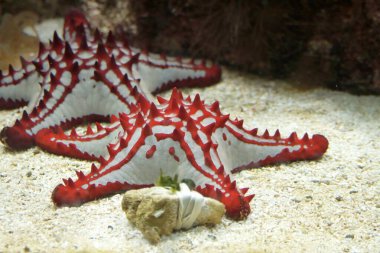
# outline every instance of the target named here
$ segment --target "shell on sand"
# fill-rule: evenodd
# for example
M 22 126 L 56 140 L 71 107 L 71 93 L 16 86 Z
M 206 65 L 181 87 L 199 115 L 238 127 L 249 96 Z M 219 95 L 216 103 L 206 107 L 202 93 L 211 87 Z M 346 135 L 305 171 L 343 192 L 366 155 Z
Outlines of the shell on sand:
M 220 223 L 225 211 L 224 205 L 221 203 L 211 198 L 203 197 L 203 202 L 199 214 L 192 223 L 193 224 L 186 227 L 183 223 L 178 225 L 179 208 L 180 202 L 179 195 L 169 189 L 161 187 L 153 187 L 136 190 L 130 190 L 125 193 L 122 202 L 122 207 L 126 214 L 128 220 L 142 232 L 146 239 L 153 243 L 159 242 L 161 235 L 168 235 L 177 229 L 187 228 L 191 226 L 204 225 L 212 225 Z

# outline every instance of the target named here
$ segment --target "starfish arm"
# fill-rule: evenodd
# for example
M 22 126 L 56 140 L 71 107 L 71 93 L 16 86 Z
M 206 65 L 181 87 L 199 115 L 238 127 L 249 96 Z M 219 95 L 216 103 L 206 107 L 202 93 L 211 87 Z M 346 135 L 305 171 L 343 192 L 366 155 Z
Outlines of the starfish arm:
M 138 62 L 135 66 L 135 70 L 134 75 L 142 80 L 142 83 L 148 93 L 155 93 L 175 87 L 206 86 L 213 84 L 219 81 L 221 77 L 221 71 L 220 67 L 204 60 L 188 59 L 184 59 L 180 57 L 168 57 L 162 54 L 149 53 L 143 50 L 136 48 L 130 47 L 127 41 L 120 41 L 116 40 L 112 33 L 109 33 L 105 41 L 97 30 L 93 37 L 90 33 L 90 24 L 84 15 L 77 11 L 72 11 L 65 17 L 64 30 L 64 39 L 72 45 L 78 46 L 83 43 L 83 39 L 88 40 L 92 40 L 97 42 L 104 41 L 109 53 L 112 53 L 120 64 L 127 62 L 133 55 L 138 54 L 140 55 Z
M 41 88 L 38 82 L 39 78 L 32 63 L 22 60 L 23 64 L 22 68 L 18 70 L 14 70 L 11 65 L 7 74 L 3 74 L 0 70 L 0 109 L 11 109 L 26 105 L 32 100 L 34 95 L 39 93 Z
M 220 143 L 219 150 L 222 155 L 222 160 L 226 162 L 233 173 L 249 168 L 263 166 L 283 162 L 288 162 L 300 160 L 311 160 L 320 158 L 326 151 L 328 147 L 328 141 L 323 135 L 313 135 L 310 139 L 306 133 L 302 139 L 298 138 L 297 134 L 293 133 L 287 138 L 281 138 L 279 130 L 271 137 L 267 131 L 262 135 L 257 135 L 257 128 L 250 131 L 243 128 L 243 121 L 231 121 L 229 120 L 223 128 L 217 130 L 217 135 L 218 143 Z
M 169 57 L 161 54 L 161 55 L 143 52 L 140 53 L 139 62 L 136 66 L 135 70 L 140 76 L 143 84 L 149 92 L 155 94 L 161 91 L 176 87 L 195 87 L 193 86 L 203 87 L 217 83 L 221 78 L 221 70 L 219 66 L 203 60 L 189 59 L 185 59 L 178 57 Z
M 98 130 L 93 131 L 90 125 L 87 128 L 85 135 L 78 135 L 74 128 L 69 135 L 66 135 L 61 128 L 51 129 L 43 129 L 37 133 L 36 138 L 35 136 L 36 145 L 45 150 L 51 153 L 76 158 L 95 161 L 99 161 L 108 157 L 108 146 L 116 141 L 124 132 L 119 121 L 112 123 L 112 117 L 111 120 L 112 125 L 104 127 L 99 124 L 96 124 Z
M 97 131 L 94 131 L 90 125 L 87 126 L 87 130 L 85 134 L 79 135 L 76 132 L 73 128 L 70 134 L 65 134 L 62 128 L 58 127 L 54 127 L 53 129 L 43 129 L 38 132 L 35 137 L 36 145 L 45 150 L 52 153 L 65 156 L 89 160 L 99 161 L 109 156 L 109 150 L 117 140 L 123 136 L 125 138 L 128 133 L 122 127 L 127 128 L 127 125 L 131 125 L 134 123 L 134 119 L 129 118 L 122 112 L 119 116 L 111 115 L 110 121 L 111 125 L 103 127 L 100 123 L 96 122 Z M 149 101 L 142 95 L 139 95 L 138 100 L 138 106 L 130 108 L 135 112 L 143 112 L 147 110 L 150 105 Z

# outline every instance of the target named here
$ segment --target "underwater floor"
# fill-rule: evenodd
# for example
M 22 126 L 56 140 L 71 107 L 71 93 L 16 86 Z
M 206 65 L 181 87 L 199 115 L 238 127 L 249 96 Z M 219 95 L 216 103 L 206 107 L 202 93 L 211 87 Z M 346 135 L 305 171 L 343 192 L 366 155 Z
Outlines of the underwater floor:
M 152 246 L 127 220 L 121 208 L 121 194 L 73 208 L 55 208 L 50 198 L 52 190 L 64 178 L 75 176 L 75 170 L 89 170 L 91 163 L 48 154 L 37 148 L 19 152 L 10 151 L 0 144 L 0 252 L 28 251 L 37 252 L 85 251 L 126 252 L 253 252 L 374 252 L 380 251 L 380 97 L 370 96 L 357 96 L 325 89 L 299 90 L 290 84 L 282 81 L 270 81 L 223 68 L 223 81 L 212 87 L 201 89 L 186 89 L 184 94 L 198 94 L 209 103 L 219 99 L 223 111 L 244 120 L 245 126 L 249 128 L 257 127 L 263 132 L 267 127 L 272 135 L 278 127 L 285 136 L 293 131 L 324 134 L 331 143 L 326 154 L 318 161 L 284 164 L 243 171 L 235 175 L 239 185 L 249 187 L 256 196 L 251 203 L 252 212 L 247 220 L 236 222 L 224 218 L 220 224 L 212 228 L 198 227 L 185 231 L 177 232 L 165 238 L 156 246 Z M 10 124 L 20 115 L 21 110 L 0 111 L 0 127 Z

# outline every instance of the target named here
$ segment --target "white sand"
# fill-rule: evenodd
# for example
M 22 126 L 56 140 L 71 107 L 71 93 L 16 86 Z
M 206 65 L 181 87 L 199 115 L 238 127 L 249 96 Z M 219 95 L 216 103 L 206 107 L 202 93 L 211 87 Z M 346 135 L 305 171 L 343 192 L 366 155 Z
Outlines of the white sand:
M 203 252 L 206 248 L 210 252 L 251 252 L 255 250 L 273 252 L 378 252 L 380 248 L 380 186 L 380 146 L 379 142 L 380 122 L 380 97 L 368 96 L 359 97 L 343 93 L 320 89 L 304 92 L 299 92 L 286 83 L 263 80 L 224 69 L 224 81 L 215 86 L 204 89 L 185 90 L 187 94 L 201 93 L 208 102 L 219 99 L 223 111 L 244 119 L 246 127 L 259 127 L 263 133 L 266 127 L 273 133 L 279 127 L 285 135 L 293 131 L 324 134 L 330 140 L 330 146 L 325 156 L 320 161 L 291 163 L 244 171 L 236 175 L 239 186 L 248 186 L 256 196 L 251 203 L 252 212 L 247 220 L 236 222 L 226 219 L 219 225 L 213 228 L 199 227 L 163 238 L 160 244 L 152 246 L 143 238 L 140 232 L 129 224 L 120 207 L 122 194 L 89 203 L 77 208 L 54 208 L 49 196 L 55 186 L 61 182 L 61 178 L 75 177 L 74 169 L 89 171 L 90 163 L 48 154 L 36 148 L 21 152 L 10 151 L 0 146 L 1 161 L 0 180 L 0 251 L 9 252 L 28 250 L 33 252 L 92 251 L 122 252 L 128 250 L 135 252 Z M 0 111 L 0 126 L 10 124 L 22 110 Z
M 380 240 L 380 97 L 368 96 L 356 96 L 324 89 L 318 89 L 300 92 L 285 82 L 264 80 L 249 75 L 224 69 L 222 82 L 210 88 L 185 90 L 186 95 L 199 92 L 208 103 L 219 99 L 223 111 L 245 120 L 245 127 L 259 127 L 262 133 L 267 127 L 272 135 L 278 127 L 285 136 L 293 131 L 324 134 L 330 140 L 330 146 L 325 156 L 318 161 L 291 163 L 244 171 L 235 175 L 240 187 L 247 185 L 256 196 L 251 203 L 252 212 L 247 220 L 236 222 L 224 218 L 221 224 L 213 228 L 198 227 L 162 238 L 162 242 L 155 246 L 149 245 L 140 232 L 129 224 L 121 208 L 121 195 L 92 202 L 76 208 L 64 208 L 56 209 L 50 199 L 51 193 L 55 186 L 61 182 L 61 178 L 74 177 L 76 169 L 89 172 L 91 163 L 48 154 L 38 148 L 20 152 L 9 151 L 0 143 L 0 252 L 30 251 L 35 252 L 92 252 L 96 251 L 113 252 L 206 252 L 316 252 L 380 252 Z M 10 125 L 20 114 L 21 110 L 0 111 L 0 126 Z

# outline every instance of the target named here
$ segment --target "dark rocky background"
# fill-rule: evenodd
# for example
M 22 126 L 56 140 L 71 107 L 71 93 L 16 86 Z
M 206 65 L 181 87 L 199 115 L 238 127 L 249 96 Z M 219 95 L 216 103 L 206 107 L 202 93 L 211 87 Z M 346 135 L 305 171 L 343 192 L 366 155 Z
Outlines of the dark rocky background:
M 64 15 L 67 10 L 74 7 L 82 9 L 90 18 L 91 22 L 102 30 L 114 29 L 118 35 L 128 37 L 134 44 L 152 51 L 178 55 L 209 58 L 224 64 L 271 78 L 289 79 L 305 88 L 320 86 L 327 86 L 333 89 L 349 91 L 358 94 L 380 94 L 380 2 L 375 0 L 352 0 L 310 1 L 300 0 L 296 1 L 234 0 L 161 0 L 157 1 L 145 0 L 90 0 L 86 1 L 72 0 L 68 1 L 60 0 L 49 1 L 35 0 L 21 1 L 1 0 L 0 12 L 16 13 L 27 8 L 44 18 Z

